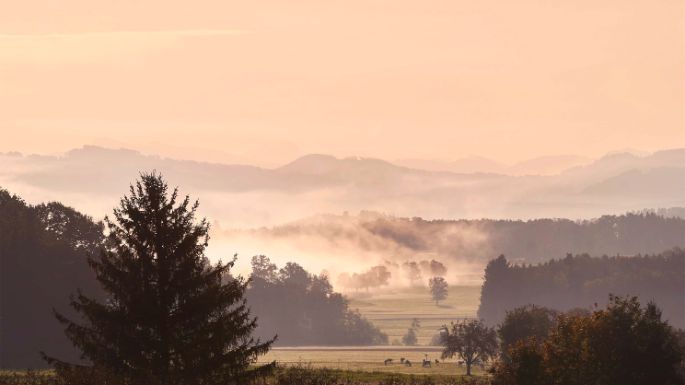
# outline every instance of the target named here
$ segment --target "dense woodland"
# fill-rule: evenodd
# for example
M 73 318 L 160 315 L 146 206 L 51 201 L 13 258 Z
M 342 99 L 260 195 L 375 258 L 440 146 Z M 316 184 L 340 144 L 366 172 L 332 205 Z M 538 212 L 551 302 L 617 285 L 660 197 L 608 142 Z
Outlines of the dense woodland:
M 66 360 L 78 360 L 78 355 L 64 334 L 63 328 L 52 316 L 53 307 L 69 318 L 77 316 L 69 310 L 69 297 L 79 289 L 92 298 L 105 298 L 87 262 L 88 256 L 97 256 L 105 243 L 102 224 L 56 202 L 32 206 L 5 191 L 0 191 L 0 244 L 2 319 L 0 357 L 3 368 L 45 367 L 38 353 L 42 351 Z M 594 257 L 584 254 L 534 265 L 510 264 L 504 256 L 490 262 L 486 268 L 479 316 L 494 325 L 502 320 L 506 310 L 531 303 L 562 311 L 605 304 L 609 293 L 639 296 L 642 302 L 653 300 L 663 311 L 664 319 L 676 327 L 685 327 L 685 308 L 681 294 L 685 283 L 685 251 L 675 248 L 657 255 L 630 257 Z M 245 297 L 253 315 L 258 316 L 255 336 L 267 340 L 277 335 L 277 345 L 366 345 L 387 344 L 387 337 L 358 313 L 350 309 L 344 296 L 333 291 L 328 277 L 311 274 L 301 266 L 292 262 L 280 267 L 263 256 L 253 257 L 251 278 L 245 287 Z M 483 222 L 520 230 L 527 236 L 549 241 L 548 251 L 564 243 L 557 239 L 577 239 L 592 250 L 601 250 L 602 239 L 615 241 L 614 247 L 637 249 L 682 241 L 683 220 L 648 214 L 632 214 L 580 223 L 562 220 L 544 220 L 524 222 L 498 221 Z M 377 217 L 367 226 L 395 226 L 396 222 Z M 385 227 L 383 235 L 401 240 L 406 238 L 406 232 L 394 232 Z M 440 223 L 413 219 L 413 226 L 435 227 Z M 591 243 L 586 243 L 592 230 L 597 231 Z M 414 240 L 413 247 L 422 248 L 421 240 Z M 507 242 L 514 246 L 516 239 L 507 237 Z M 524 244 L 520 250 L 531 248 Z M 237 279 L 228 275 L 225 280 Z M 564 234 L 566 228 L 572 235 Z
M 45 365 L 38 353 L 41 349 L 66 358 L 76 359 L 77 355 L 63 332 L 63 328 L 52 315 L 52 309 L 57 308 L 70 314 L 68 306 L 69 296 L 80 289 L 85 293 L 98 296 L 99 287 L 86 261 L 87 256 L 96 251 L 102 240 L 102 225 L 68 207 L 55 203 L 32 206 L 0 189 L 0 305 L 2 309 L 0 333 L 0 361 L 3 367 L 39 367 Z
M 104 241 L 102 223 L 95 222 L 89 217 L 59 203 L 52 203 L 33 206 L 0 189 L 0 289 L 2 312 L 2 326 L 0 330 L 0 363 L 3 368 L 45 367 L 46 363 L 39 356 L 40 351 L 69 360 L 78 361 L 78 355 L 64 335 L 64 327 L 54 319 L 53 308 L 70 318 L 76 316 L 69 308 L 69 298 L 79 290 L 92 297 L 101 298 L 103 294 L 87 261 L 88 255 L 98 256 Z M 387 337 L 359 314 L 349 309 L 346 299 L 340 294 L 334 292 L 326 277 L 311 275 L 296 263 L 290 263 L 279 270 L 263 259 L 262 271 L 257 265 L 246 295 L 253 314 L 257 316 L 259 329 L 255 332 L 265 340 L 277 334 L 280 345 L 366 345 L 387 343 Z M 267 272 L 273 267 L 273 275 Z
M 535 265 L 524 265 L 510 264 L 503 255 L 489 263 L 485 271 L 485 281 L 482 288 L 481 304 L 477 315 L 492 324 L 501 322 L 507 310 L 528 304 L 544 306 L 561 311 L 565 311 L 575 308 L 589 308 L 595 304 L 605 305 L 608 294 L 637 296 L 642 302 L 654 301 L 663 311 L 664 318 L 671 324 L 681 328 L 685 328 L 685 299 L 683 295 L 685 286 L 685 250 L 677 248 L 656 255 L 632 257 L 591 257 L 587 254 L 572 256 Z
M 388 343 L 388 337 L 357 312 L 349 309 L 347 299 L 342 295 L 335 292 L 325 275 L 312 275 L 297 263 L 289 262 L 280 269 L 265 256 L 255 256 L 252 260 L 252 271 L 251 280 L 246 295 L 249 304 L 258 321 L 256 335 L 264 339 L 278 335 L 277 344 L 288 346 L 297 345 L 380 345 Z

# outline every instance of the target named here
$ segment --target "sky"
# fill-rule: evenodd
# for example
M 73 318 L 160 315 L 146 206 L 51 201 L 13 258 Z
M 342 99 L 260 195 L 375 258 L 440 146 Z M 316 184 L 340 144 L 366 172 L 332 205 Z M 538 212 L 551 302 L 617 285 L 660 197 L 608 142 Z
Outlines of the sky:
M 566 154 L 595 157 L 610 151 L 629 148 L 648 151 L 685 146 L 685 2 L 681 0 L 587 0 L 565 1 L 534 0 L 360 1 L 208 1 L 0 0 L 0 151 L 52 154 L 89 144 L 128 148 L 179 158 L 276 166 L 308 153 L 324 153 L 340 156 L 367 156 L 388 159 L 417 158 L 453 160 L 473 154 L 508 163 L 543 155 Z

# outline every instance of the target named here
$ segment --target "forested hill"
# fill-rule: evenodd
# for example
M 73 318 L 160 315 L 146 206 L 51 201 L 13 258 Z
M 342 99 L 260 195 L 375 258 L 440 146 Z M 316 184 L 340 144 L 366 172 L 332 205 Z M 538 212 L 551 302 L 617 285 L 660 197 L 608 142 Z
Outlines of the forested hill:
M 685 250 L 676 248 L 657 255 L 633 257 L 608 257 L 594 258 L 587 255 L 568 256 L 564 259 L 554 260 L 532 266 L 510 264 L 503 255 L 490 262 L 486 269 L 478 316 L 493 324 L 501 322 L 507 310 L 529 304 L 541 305 L 561 311 L 565 311 L 577 308 L 589 308 L 595 304 L 604 305 L 608 299 L 609 294 L 624 296 L 637 296 L 643 303 L 654 301 L 663 312 L 664 318 L 676 327 L 685 328 Z
M 372 212 L 363 212 L 358 215 L 320 215 L 280 226 L 253 230 L 248 234 L 257 241 L 281 241 L 286 243 L 291 239 L 297 239 L 302 252 L 313 253 L 344 249 L 347 254 L 369 252 L 389 260 L 398 259 L 402 261 L 415 258 L 419 253 L 430 253 L 445 262 L 452 260 L 479 262 L 484 266 L 489 259 L 501 254 L 506 255 L 509 260 L 524 263 L 537 263 L 564 256 L 568 253 L 577 254 L 586 253 L 593 256 L 653 254 L 675 247 L 685 247 L 685 219 L 660 215 L 650 211 L 620 215 L 609 215 L 590 220 L 576 221 L 565 219 L 503 220 L 482 219 L 476 220 L 426 220 L 419 218 L 400 218 Z M 245 236 L 245 231 L 240 234 L 227 232 L 227 236 Z
M 95 251 L 102 240 L 102 225 L 70 208 L 54 203 L 31 206 L 0 188 L 0 367 L 11 368 L 41 367 L 45 365 L 40 356 L 40 351 L 59 355 L 74 361 L 78 356 L 64 335 L 62 326 L 56 321 L 51 309 L 56 308 L 68 315 L 73 315 L 68 304 L 70 295 L 80 288 L 85 293 L 98 296 L 99 288 L 86 262 L 87 255 Z
M 103 294 L 87 261 L 89 254 L 98 257 L 103 240 L 103 225 L 73 209 L 56 202 L 33 206 L 0 188 L 0 369 L 44 368 L 47 364 L 41 359 L 40 352 L 61 357 L 69 362 L 78 362 L 79 355 L 64 334 L 64 328 L 53 315 L 53 308 L 70 318 L 77 317 L 69 305 L 69 298 L 79 290 L 92 298 L 103 299 Z M 247 292 L 248 305 L 258 318 L 258 333 L 266 339 L 279 335 L 279 342 L 294 345 L 313 344 L 366 345 L 387 343 L 387 337 L 360 315 L 348 308 L 348 303 L 342 295 L 334 292 L 326 277 L 312 276 L 299 265 L 291 263 L 279 270 L 274 267 L 274 276 L 256 277 Z

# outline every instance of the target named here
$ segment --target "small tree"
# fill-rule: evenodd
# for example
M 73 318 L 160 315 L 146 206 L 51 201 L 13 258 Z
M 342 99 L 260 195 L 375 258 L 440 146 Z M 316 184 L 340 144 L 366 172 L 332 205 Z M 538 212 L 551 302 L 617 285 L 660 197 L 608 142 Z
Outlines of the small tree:
M 248 378 L 260 375 L 272 368 L 274 364 L 251 368 L 258 356 L 266 353 L 273 341 L 261 342 L 250 337 L 257 323 L 250 315 L 243 297 L 247 282 L 228 274 L 235 261 L 212 265 L 204 255 L 209 227 L 206 220 L 194 221 L 198 203 L 191 204 L 188 196 L 179 202 L 176 189 L 169 196 L 167 185 L 161 176 L 153 173 L 143 175 L 114 211 L 114 221 L 105 218 L 108 236 L 99 258 L 90 257 L 89 262 L 107 295 L 107 300 L 103 303 L 79 293 L 71 303 L 72 307 L 83 316 L 83 323 L 79 324 L 56 312 L 57 319 L 66 325 L 66 335 L 82 353 L 82 357 L 93 365 L 79 373 L 104 373 L 117 382 L 133 385 L 204 385 L 245 383 Z M 45 359 L 65 375 L 79 371 L 77 366 L 44 355 Z
M 443 277 L 436 276 L 429 280 L 429 286 L 432 297 L 436 305 L 438 305 L 439 301 L 446 299 L 448 295 L 448 285 L 446 281 Z
M 497 351 L 497 340 L 495 330 L 486 326 L 481 320 L 464 320 L 457 323 L 451 323 L 451 327 L 443 326 L 443 336 L 442 341 L 444 348 L 441 358 L 450 358 L 456 355 L 460 357 L 465 363 L 467 371 L 467 375 L 471 376 L 471 368 L 474 363 L 483 362 L 495 355 Z
M 411 328 L 409 328 L 406 333 L 402 338 L 402 343 L 407 346 L 413 346 L 417 345 L 418 341 L 415 329 Z
M 418 341 L 417 334 L 416 335 L 417 330 L 421 327 L 419 318 L 414 318 L 411 323 L 410 328 L 408 328 L 407 332 L 402 338 L 403 344 L 409 346 L 413 346 L 417 345 Z

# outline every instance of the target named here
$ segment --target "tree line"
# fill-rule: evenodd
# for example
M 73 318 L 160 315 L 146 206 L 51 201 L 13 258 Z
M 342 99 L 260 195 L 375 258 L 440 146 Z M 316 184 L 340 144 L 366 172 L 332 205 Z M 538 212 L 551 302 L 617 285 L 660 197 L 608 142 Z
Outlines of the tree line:
M 284 238 L 302 236 L 315 236 L 334 244 L 344 243 L 354 245 L 355 249 L 385 254 L 391 249 L 393 258 L 400 262 L 423 253 L 439 255 L 442 261 L 453 259 L 461 261 L 485 262 L 494 255 L 503 253 L 513 262 L 537 263 L 569 253 L 578 254 L 586 253 L 592 256 L 654 254 L 672 247 L 685 247 L 685 218 L 675 216 L 669 211 L 644 211 L 619 215 L 606 215 L 595 219 L 579 220 L 546 218 L 526 220 L 498 220 L 494 219 L 428 220 L 419 217 L 409 218 L 395 217 L 372 212 L 362 212 L 356 216 L 338 216 L 328 215 L 317 221 L 302 221 L 260 230 L 270 237 Z
M 128 309 L 140 308 L 151 320 L 159 320 L 164 311 L 181 311 L 181 303 L 187 303 L 186 313 L 198 313 L 186 325 L 208 321 L 198 309 L 190 310 L 195 297 L 180 297 L 183 290 L 213 292 L 197 299 L 207 305 L 222 298 L 232 298 L 232 311 L 243 309 L 242 317 L 247 321 L 256 315 L 259 321 L 245 330 L 267 342 L 277 335 L 279 344 L 301 345 L 310 344 L 364 345 L 385 343 L 388 338 L 358 313 L 350 310 L 346 298 L 332 290 L 327 277 L 311 275 L 296 263 L 289 263 L 272 276 L 264 275 L 257 261 L 250 281 L 231 275 L 232 259 L 221 265 L 212 265 L 202 254 L 207 242 L 208 224 L 195 218 L 196 205 L 170 191 L 159 174 L 144 174 L 113 213 L 113 219 L 99 222 L 57 202 L 32 206 L 4 190 L 0 190 L 0 302 L 2 308 L 0 334 L 0 368 L 44 368 L 47 364 L 39 354 L 40 350 L 62 362 L 82 363 L 84 349 L 96 348 L 97 344 L 70 333 L 80 328 L 79 322 L 104 312 L 119 317 L 110 307 L 115 305 Z M 151 327 L 140 320 L 141 335 L 119 336 L 128 338 L 130 347 L 156 337 L 147 334 Z M 178 296 L 160 297 L 162 288 L 176 288 Z M 163 253 L 174 253 L 169 264 L 158 264 Z M 58 319 L 67 325 L 67 336 L 53 315 L 53 309 L 58 311 Z M 107 274 L 129 279 L 115 284 Z M 269 262 L 262 257 L 262 268 Z
M 633 257 L 591 257 L 586 254 L 573 256 L 569 255 L 562 259 L 552 260 L 535 265 L 521 265 L 509 263 L 504 255 L 491 261 L 486 268 L 478 316 L 491 324 L 497 324 L 504 318 L 506 310 L 531 303 L 564 311 L 576 308 L 586 308 L 594 303 L 605 304 L 609 293 L 620 295 L 636 295 L 643 301 L 653 300 L 663 311 L 665 317 L 673 326 L 685 328 L 685 304 L 683 300 L 683 291 L 685 287 L 685 249 L 675 248 L 659 254 Z
M 593 310 L 573 310 L 566 313 L 534 305 L 527 305 L 507 311 L 503 321 L 496 328 L 488 326 L 481 320 L 465 320 L 443 326 L 439 336 L 439 343 L 444 346 L 442 358 L 457 356 L 466 366 L 466 374 L 471 375 L 471 367 L 491 360 L 492 385 L 585 385 L 589 384 L 618 385 L 632 384 L 639 385 L 685 385 L 685 332 L 673 328 L 667 321 L 663 320 L 661 311 L 652 301 L 643 306 L 636 297 L 619 297 L 610 295 L 607 306 L 603 308 L 598 307 Z
M 53 308 L 64 309 L 66 315 L 73 315 L 68 306 L 69 296 L 79 289 L 84 293 L 102 299 L 103 293 L 87 263 L 88 256 L 96 253 L 103 240 L 103 224 L 59 203 L 43 204 L 32 206 L 6 191 L 0 189 L 0 303 L 2 314 L 0 333 L 0 364 L 6 368 L 41 367 L 45 365 L 37 353 L 42 348 L 71 359 L 78 359 L 78 355 L 64 335 L 61 327 L 54 319 L 51 312 Z
M 334 291 L 326 275 L 312 275 L 297 263 L 289 262 L 280 268 L 264 255 L 252 257 L 252 272 L 246 295 L 249 305 L 259 321 L 255 334 L 266 338 L 271 335 L 278 334 L 277 344 L 288 346 L 299 345 L 380 345 L 387 344 L 388 337 L 356 311 L 349 309 L 347 299 L 342 295 Z
M 619 297 L 611 295 L 606 307 L 592 310 L 577 310 L 561 313 L 547 308 L 529 305 L 512 310 L 507 313 L 498 331 L 501 347 L 501 358 L 492 369 L 494 385 L 585 385 L 589 384 L 618 385 L 632 384 L 637 385 L 685 385 L 685 332 L 675 329 L 662 318 L 661 310 L 652 302 L 641 304 L 637 297 Z

